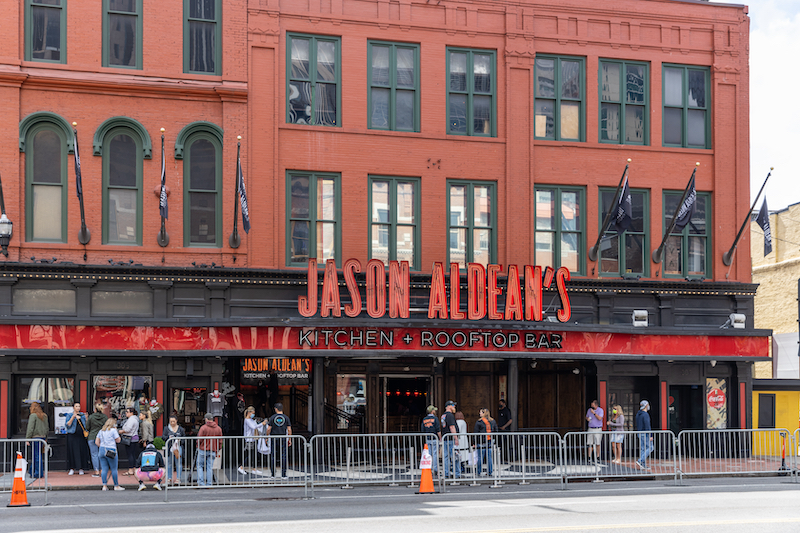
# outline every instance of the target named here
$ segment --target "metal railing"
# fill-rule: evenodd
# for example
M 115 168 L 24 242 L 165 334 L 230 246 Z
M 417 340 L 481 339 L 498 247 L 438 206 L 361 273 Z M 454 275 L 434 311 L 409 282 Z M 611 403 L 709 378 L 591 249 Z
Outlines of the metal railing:
M 779 474 L 795 476 L 793 464 L 796 468 L 796 456 L 795 439 L 787 429 L 721 429 L 719 430 L 684 430 L 678 435 L 680 451 L 679 470 L 680 476 L 704 475 L 709 476 L 755 474 Z
M 308 443 L 303 436 L 267 436 L 259 435 L 251 437 L 174 437 L 169 439 L 162 450 L 166 465 L 164 477 L 165 501 L 168 501 L 168 493 L 172 490 L 195 488 L 301 486 L 308 497 L 310 478 Z
M 19 451 L 27 462 L 27 471 L 25 475 L 26 491 L 45 492 L 45 505 L 47 501 L 49 464 L 49 447 L 44 439 L 36 438 L 34 439 L 0 439 L 0 493 L 10 493 L 12 489 L 16 463 L 16 453 Z
M 563 458 L 561 470 L 565 484 L 570 479 L 593 478 L 596 482 L 608 478 L 628 478 L 666 476 L 673 477 L 677 484 L 677 440 L 673 432 L 666 430 L 652 430 L 647 432 L 629 431 L 568 432 L 564 437 L 562 450 Z

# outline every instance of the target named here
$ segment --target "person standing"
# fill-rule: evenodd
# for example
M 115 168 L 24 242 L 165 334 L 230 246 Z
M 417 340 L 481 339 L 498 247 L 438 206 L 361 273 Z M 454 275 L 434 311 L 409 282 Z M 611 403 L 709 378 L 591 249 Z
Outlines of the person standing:
M 621 464 L 622 451 L 622 447 L 624 439 L 624 429 L 625 419 L 621 405 L 614 405 L 612 409 L 612 413 L 608 423 L 611 428 L 612 433 L 611 438 L 611 442 L 614 453 L 614 459 L 612 463 Z
M 251 469 L 249 473 L 261 476 L 264 473 L 254 468 L 255 449 L 256 445 L 255 440 L 255 436 L 260 433 L 260 429 L 267 425 L 268 420 L 266 418 L 260 423 L 256 421 L 256 408 L 250 405 L 245 411 L 244 415 L 244 429 L 243 434 L 245 438 L 242 463 L 237 469 L 238 473 L 244 476 L 248 475 L 248 471 L 243 468 L 248 465 Z
M 512 427 L 513 422 L 512 413 L 505 400 L 501 398 L 498 403 L 499 407 L 497 421 L 499 433 L 510 432 Z M 502 436 L 498 436 L 498 445 L 502 451 L 503 449 L 509 458 L 513 454 L 512 437 L 510 436 Z
M 80 476 L 85 474 L 83 467 L 88 461 L 88 449 L 86 440 L 88 433 L 86 429 L 87 422 L 85 413 L 80 412 L 81 405 L 75 402 L 72 414 L 64 413 L 60 416 L 66 417 L 65 427 L 67 450 L 68 475 L 73 475 L 77 469 Z
M 102 491 L 108 491 L 107 483 L 109 472 L 110 472 L 114 485 L 114 490 L 121 491 L 125 489 L 119 485 L 118 478 L 118 460 L 117 445 L 121 440 L 120 436 L 116 428 L 116 420 L 109 417 L 95 438 L 95 442 L 99 449 L 99 460 L 101 467 L 101 471 Z
M 461 476 L 460 460 L 455 454 L 455 450 L 459 444 L 458 429 L 455 417 L 456 405 L 455 401 L 448 401 L 445 405 L 445 413 L 443 418 L 442 431 L 443 435 L 450 435 L 449 438 L 443 438 L 443 448 L 444 474 L 446 478 L 450 476 L 451 466 L 455 479 Z
M 100 477 L 99 448 L 95 441 L 98 433 L 109 418 L 104 413 L 105 407 L 102 402 L 97 402 L 94 407 L 94 412 L 88 416 L 86 429 L 89 433 L 87 438 L 90 451 L 91 460 L 94 471 L 92 477 Z
M 26 439 L 39 439 L 43 440 L 25 443 L 32 446 L 32 459 L 30 467 L 30 476 L 35 479 L 43 477 L 44 470 L 43 461 L 44 444 L 42 441 L 46 441 L 49 429 L 48 418 L 37 401 L 30 404 L 30 413 L 26 433 Z
M 469 439 L 467 434 L 468 430 L 468 427 L 462 412 L 461 411 L 457 411 L 454 416 L 455 417 L 459 435 L 457 448 L 460 466 L 462 473 L 466 472 L 469 461 Z
M 213 415 L 206 413 L 204 425 L 199 430 L 198 435 L 197 448 L 198 446 L 197 463 L 198 486 L 205 486 L 210 488 L 213 484 L 213 462 L 221 447 L 222 441 L 222 431 L 215 421 Z M 203 437 L 219 437 L 217 438 L 201 438 Z
M 481 436 L 477 436 L 478 452 L 477 471 L 478 475 L 482 475 L 482 470 L 483 462 L 487 461 L 488 475 L 492 476 L 493 470 L 493 446 L 492 433 L 497 434 L 498 428 L 496 421 L 490 415 L 489 410 L 484 408 L 479 411 L 479 418 L 476 422 L 474 429 L 474 433 L 486 434 L 485 438 Z
M 594 399 L 586 413 L 586 419 L 588 423 L 587 447 L 587 456 L 589 463 L 593 462 L 599 465 L 599 458 L 600 446 L 602 439 L 603 422 L 604 410 L 598 406 L 598 401 Z M 592 452 L 594 452 L 594 461 L 592 461 Z
M 181 485 L 183 463 L 182 459 L 183 455 L 183 443 L 179 440 L 173 440 L 169 446 L 167 464 L 167 482 L 172 482 L 172 473 L 175 472 L 177 477 L 175 484 Z M 168 424 L 163 428 L 162 437 L 165 442 L 169 442 L 170 438 L 180 439 L 186 436 L 184 428 L 178 425 L 177 419 L 177 415 L 171 415 L 168 420 Z
M 438 472 L 438 442 L 441 437 L 441 427 L 440 422 L 436 414 L 437 408 L 433 405 L 427 406 L 427 415 L 421 420 L 421 432 L 427 435 L 426 441 L 430 455 L 432 456 L 432 472 L 435 476 Z
M 136 476 L 139 482 L 139 492 L 146 489 L 145 481 L 154 481 L 154 489 L 161 491 L 161 482 L 164 477 L 165 469 L 165 463 L 162 455 L 155 447 L 151 441 L 145 447 L 138 457 L 137 461 Z
M 152 421 L 152 416 L 149 410 L 139 412 L 139 424 L 140 446 L 143 451 L 146 448 L 148 444 L 152 443 L 154 439 L 154 429 Z
M 137 456 L 138 458 L 138 440 L 139 420 L 133 407 L 126 408 L 126 419 L 120 432 L 120 437 L 126 452 L 129 467 L 127 473 L 122 475 L 133 475 Z
M 288 446 L 292 445 L 291 439 L 287 438 L 293 434 L 289 417 L 283 413 L 283 404 L 279 402 L 274 404 L 273 408 L 275 412 L 267 422 L 267 426 L 266 435 L 279 436 L 284 438 L 273 439 L 271 448 L 272 452 L 271 459 L 271 475 L 275 478 L 276 466 L 276 457 L 278 454 L 278 446 L 280 446 L 281 462 L 281 477 L 288 480 L 287 471 L 287 460 Z
M 649 469 L 646 464 L 647 459 L 653 450 L 653 434 L 648 432 L 652 430 L 649 412 L 651 406 L 647 400 L 640 401 L 640 409 L 635 418 L 635 428 L 638 433 L 640 448 L 640 456 L 636 463 L 638 467 L 645 470 Z

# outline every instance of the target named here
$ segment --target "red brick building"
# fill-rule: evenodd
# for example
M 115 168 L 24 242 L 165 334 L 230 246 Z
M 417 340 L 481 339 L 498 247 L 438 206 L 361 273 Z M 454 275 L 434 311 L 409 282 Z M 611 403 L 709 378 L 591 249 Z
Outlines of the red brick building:
M 470 421 L 479 408 L 508 397 L 517 428 L 579 428 L 592 397 L 633 410 L 641 397 L 650 399 L 657 428 L 706 427 L 705 387 L 726 389 L 725 423 L 734 428 L 749 425 L 750 362 L 767 356 L 767 332 L 753 329 L 749 254 L 736 255 L 730 268 L 721 262 L 749 205 L 748 8 L 686 0 L 625 0 L 613 3 L 384 0 L 183 0 L 105 0 L 93 2 L 18 0 L 0 21 L 0 105 L 19 127 L 0 133 L 0 161 L 6 212 L 15 226 L 0 273 L 0 335 L 0 437 L 24 433 L 26 405 L 37 398 L 54 408 L 75 400 L 105 399 L 120 404 L 156 397 L 191 429 L 206 409 L 205 395 L 216 387 L 261 405 L 282 399 L 301 430 L 413 431 L 423 406 L 454 398 Z M 335 259 L 341 307 L 353 303 L 341 268 L 349 260 L 408 261 L 409 318 L 392 318 L 375 292 L 377 269 L 355 272 L 364 313 L 299 313 L 298 296 L 307 295 L 307 262 Z M 538 321 L 507 314 L 510 264 L 524 277 L 524 265 L 569 269 L 563 297 L 545 276 Z M 448 287 L 449 315 L 429 313 L 436 262 L 450 284 L 450 262 L 460 265 L 461 310 L 466 313 L 470 294 L 497 301 L 501 318 L 461 319 Z M 622 235 L 609 229 L 595 262 L 589 256 L 628 159 L 632 223 Z M 690 223 L 668 240 L 662 263 L 652 260 L 696 163 L 697 204 Z M 233 249 L 237 140 L 239 135 L 251 228 Z M 169 192 L 168 245 L 159 244 L 160 128 L 165 128 L 165 178 Z M 465 264 L 501 265 L 497 295 L 470 287 Z M 88 244 L 80 243 L 80 204 L 75 188 L 72 122 L 77 122 Z M 505 341 L 458 344 L 472 332 L 503 333 Z M 745 315 L 745 329 L 720 329 L 732 313 Z M 630 319 L 634 310 L 647 312 L 648 329 L 634 328 Z M 231 401 L 224 421 L 231 432 L 238 425 Z M 336 285 L 321 285 L 320 292 L 333 299 Z M 493 287 L 494 266 L 482 281 Z M 526 333 L 541 340 L 525 346 Z

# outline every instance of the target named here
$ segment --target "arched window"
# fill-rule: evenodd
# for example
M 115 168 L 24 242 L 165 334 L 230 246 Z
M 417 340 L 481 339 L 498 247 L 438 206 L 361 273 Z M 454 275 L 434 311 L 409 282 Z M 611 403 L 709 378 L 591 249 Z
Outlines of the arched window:
M 221 158 L 222 146 L 217 135 L 204 131 L 199 131 L 190 135 L 184 144 L 184 246 L 198 246 L 221 247 Z
M 30 127 L 25 135 L 26 165 L 26 241 L 67 242 L 67 138 L 63 129 L 49 122 L 41 122 Z
M 138 133 L 132 129 L 124 126 L 118 126 L 108 130 L 103 137 L 102 149 L 103 161 L 103 244 L 121 244 L 142 245 L 141 231 L 142 225 L 142 139 Z

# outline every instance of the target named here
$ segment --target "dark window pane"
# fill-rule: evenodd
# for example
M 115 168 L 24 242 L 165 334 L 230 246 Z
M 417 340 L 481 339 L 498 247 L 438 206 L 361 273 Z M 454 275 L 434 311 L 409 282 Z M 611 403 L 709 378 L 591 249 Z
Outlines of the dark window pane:
M 620 128 L 619 104 L 601 103 L 601 110 L 600 123 L 601 131 L 601 140 L 619 141 Z
M 668 238 L 665 246 L 664 259 L 664 273 L 674 275 L 682 275 L 682 237 L 675 235 L 673 235 Z
M 707 198 L 704 196 L 698 196 L 696 199 L 695 211 L 691 219 L 689 226 L 689 234 L 698 234 L 703 235 L 707 234 L 706 221 Z
M 135 140 L 126 134 L 119 134 L 114 137 L 109 144 L 109 186 L 137 187 L 137 148 Z
M 688 122 L 687 127 L 688 145 L 696 147 L 706 147 L 705 137 L 706 122 L 705 119 L 706 111 L 702 110 L 689 109 L 687 113 Z
M 373 85 L 390 86 L 390 63 L 389 56 L 390 48 L 383 46 L 372 46 L 372 68 L 371 72 Z
M 216 28 L 216 24 L 212 23 L 189 21 L 189 70 L 195 72 L 207 72 L 211 73 L 215 72 Z
M 118 66 L 136 66 L 136 16 L 111 14 L 109 16 L 109 32 L 108 43 L 109 65 Z
M 120 11 L 134 13 L 136 12 L 136 0 L 109 0 L 109 10 L 114 11 Z
M 467 86 L 466 72 L 467 66 L 467 55 L 464 53 L 458 53 L 450 52 L 450 90 L 455 91 L 467 91 Z
M 414 93 L 410 91 L 396 91 L 396 105 L 397 109 L 396 118 L 396 128 L 399 130 L 414 130 Z
M 390 127 L 389 118 L 389 109 L 390 89 L 381 89 L 373 88 L 371 92 L 371 104 L 372 108 L 370 113 L 371 127 L 376 128 L 388 129 Z
M 212 244 L 216 243 L 216 193 L 207 193 L 193 192 L 189 194 L 190 204 L 190 243 Z
M 467 129 L 467 119 L 466 115 L 467 109 L 466 104 L 467 96 L 460 94 L 451 94 L 449 100 L 449 117 L 450 131 L 455 132 L 466 133 Z
M 626 107 L 625 128 L 626 128 L 625 137 L 625 141 L 632 143 L 644 143 L 644 107 L 640 106 L 629 106 Z
M 189 16 L 192 18 L 197 18 L 209 20 L 215 20 L 215 0 L 190 0 L 190 12 Z
M 335 43 L 331 42 L 317 42 L 317 56 L 316 60 L 317 66 L 317 80 L 319 81 L 336 82 L 335 48 Z
M 309 68 L 309 41 L 302 39 L 292 39 L 291 43 L 291 59 L 292 63 L 291 78 L 310 79 Z
M 309 176 L 293 176 L 291 179 L 291 218 L 309 218 Z
M 337 100 L 336 96 L 337 86 L 332 83 L 318 83 L 316 87 L 315 109 L 314 118 L 315 124 L 320 125 L 336 125 L 336 108 Z
M 626 247 L 625 254 L 626 259 L 625 264 L 625 273 L 642 274 L 643 272 L 645 250 L 643 245 L 644 239 L 644 235 L 626 235 L 625 238 Z
M 673 215 L 675 211 L 679 201 L 682 195 L 671 194 L 667 194 L 664 198 L 664 214 L 665 218 L 664 227 L 664 232 L 669 227 L 672 221 Z M 674 233 L 680 233 L 678 230 Z
M 644 104 L 645 100 L 645 81 L 644 76 L 645 70 L 645 66 L 634 66 L 628 65 L 626 68 L 626 99 L 627 103 L 640 104 Z
M 415 74 L 414 70 L 415 62 L 415 51 L 411 49 L 398 48 L 396 52 L 397 62 L 396 71 L 397 87 L 413 88 L 415 83 Z
M 554 127 L 555 123 L 554 116 L 554 110 L 555 100 L 537 100 L 535 102 L 535 137 L 542 137 L 553 138 L 554 134 Z
M 307 262 L 309 257 L 309 221 L 291 221 L 291 262 Z
M 473 125 L 475 134 L 491 134 L 491 102 L 492 100 L 490 96 L 473 96 Z
M 602 63 L 601 96 L 602 100 L 606 101 L 619 102 L 620 98 L 620 65 L 617 63 Z
M 644 232 L 644 209 L 645 195 L 642 193 L 631 192 L 632 214 L 632 221 L 630 226 L 627 231 L 634 232 Z
M 473 59 L 474 87 L 474 91 L 480 93 L 491 93 L 492 82 L 491 78 L 492 66 L 491 56 L 478 54 L 474 54 Z
M 682 139 L 683 119 L 682 121 L 683 112 L 681 109 L 671 108 L 664 108 L 664 142 L 670 144 L 682 144 Z
M 555 97 L 555 88 L 554 65 L 555 63 L 553 59 L 536 59 L 535 66 L 535 96 L 539 97 L 550 98 Z
M 195 190 L 201 190 L 216 191 L 216 150 L 212 142 L 205 139 L 200 139 L 192 143 L 190 150 L 190 189 Z
M 705 107 L 706 103 L 705 91 L 705 81 L 706 77 L 704 71 L 692 70 L 688 70 L 688 105 L 694 107 Z
M 31 29 L 32 33 L 31 42 L 31 55 L 32 59 L 39 59 L 56 61 L 60 61 L 61 31 L 61 10 L 50 8 L 31 6 Z
M 600 249 L 600 267 L 602 273 L 619 273 L 620 269 L 619 260 L 619 236 L 615 233 L 613 234 L 606 234 L 601 242 Z
M 299 124 L 311 124 L 311 82 L 293 82 L 290 83 L 289 106 L 289 122 Z
M 580 73 L 581 63 L 576 61 L 561 61 L 561 96 L 564 98 L 569 98 L 576 99 L 580 98 L 581 94 Z
M 687 275 L 705 275 L 706 270 L 705 265 L 706 237 L 689 237 L 688 268 Z
M 63 146 L 60 136 L 55 132 L 51 130 L 41 130 L 35 134 L 33 141 L 33 151 L 31 155 L 33 156 L 33 182 L 38 183 L 46 183 L 61 184 L 62 180 L 62 154 Z

